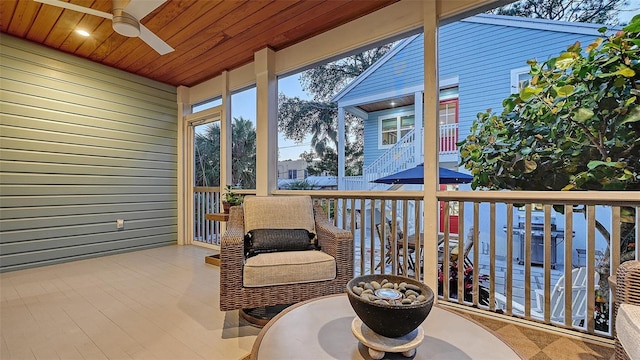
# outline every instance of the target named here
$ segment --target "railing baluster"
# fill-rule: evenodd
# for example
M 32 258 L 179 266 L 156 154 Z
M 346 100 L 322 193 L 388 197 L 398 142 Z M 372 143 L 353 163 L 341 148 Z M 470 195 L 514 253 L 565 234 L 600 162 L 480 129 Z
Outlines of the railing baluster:
M 450 299 L 450 290 L 449 288 L 450 282 L 449 278 L 450 274 L 450 266 L 449 235 L 449 202 L 445 201 L 443 205 L 444 221 L 444 230 L 442 247 L 442 257 L 443 284 L 443 295 L 445 299 Z
M 424 237 L 419 235 L 422 233 L 420 224 L 422 223 L 421 214 L 422 214 L 421 209 L 420 203 L 416 200 L 414 200 L 414 209 L 415 239 L 416 247 L 415 264 L 415 278 L 421 281 L 422 277 L 424 263 L 423 259 L 424 255 L 423 250 L 423 241 Z
M 531 317 L 531 235 L 532 227 L 531 223 L 532 209 L 532 205 L 529 203 L 525 205 L 525 234 L 524 239 L 525 243 L 524 248 L 525 256 L 524 265 L 525 273 L 524 278 L 525 282 L 524 287 L 525 315 L 526 319 Z
M 205 235 L 209 244 L 218 244 L 217 241 L 214 236 L 214 222 L 212 221 L 205 221 L 206 231 L 206 235 Z M 213 213 L 214 205 L 215 204 L 213 200 L 214 198 L 213 193 L 208 193 L 207 196 L 207 211 L 205 212 L 212 213 Z
M 392 272 L 393 276 L 398 274 L 398 264 L 397 260 L 398 256 L 398 237 L 397 220 L 396 222 L 397 214 L 397 200 L 393 199 L 391 202 L 391 223 L 390 232 L 389 236 L 391 240 L 390 242 L 391 252 Z
M 365 215 L 364 217 L 365 209 L 365 199 L 360 199 L 359 204 L 360 211 L 359 214 L 359 225 L 360 247 L 360 257 L 361 261 L 360 268 L 360 273 L 362 276 L 365 272 L 365 267 L 366 261 L 365 257 L 366 253 L 365 232 L 365 225 L 364 227 L 365 221 Z
M 473 286 L 473 305 L 477 307 L 479 302 L 479 252 L 478 248 L 479 244 L 479 213 L 480 203 L 474 201 L 473 228 L 473 245 L 474 251 L 473 262 L 475 266 L 478 266 L 478 271 L 473 271 L 473 278 L 472 282 Z
M 404 267 L 403 274 L 408 277 L 408 258 L 409 254 L 408 243 L 408 238 L 409 234 L 408 227 L 408 216 L 406 216 L 408 209 L 408 200 L 404 199 L 406 200 L 402 200 L 402 212 L 403 216 L 402 225 L 402 231 L 403 235 L 402 239 L 403 259 L 403 269 Z
M 458 214 L 459 218 L 458 223 L 458 246 L 457 244 L 458 252 L 458 256 L 457 260 L 458 264 L 458 303 L 464 303 L 464 272 L 466 256 L 466 239 L 464 229 L 464 202 L 458 202 Z M 478 272 L 479 268 L 478 264 L 472 264 L 474 272 Z
M 491 202 L 490 205 L 490 271 L 489 279 L 493 279 L 489 284 L 489 308 L 493 310 L 495 307 L 495 290 L 496 268 L 496 206 L 495 202 Z
M 566 290 L 572 287 L 572 272 L 573 238 L 573 205 L 566 205 L 565 208 L 565 252 L 564 275 L 564 286 Z M 572 305 L 573 303 L 572 294 L 565 293 L 565 300 L 564 304 L 565 310 L 565 324 L 568 326 L 572 326 L 573 322 L 572 316 L 573 312 Z
M 609 275 L 615 276 L 617 270 L 620 263 L 621 236 L 620 228 L 621 222 L 621 209 L 619 205 L 612 208 L 612 219 L 611 223 L 613 224 L 611 232 L 611 238 L 609 246 L 609 253 L 604 255 L 609 257 L 610 270 Z M 614 295 L 609 288 L 608 315 L 609 320 L 613 318 L 615 304 L 613 300 Z M 609 335 L 613 334 L 614 326 L 610 321 L 608 328 L 608 333 Z M 640 223 L 636 223 L 636 227 L 640 226 Z M 614 224 L 620 224 L 617 226 Z
M 595 270 L 595 205 L 588 205 L 587 208 L 587 280 L 587 286 L 586 291 L 587 303 L 586 324 L 587 332 L 592 333 L 594 332 L 595 324 L 594 318 L 595 296 L 595 277 L 594 279 Z
M 381 258 L 380 262 L 381 266 L 381 273 L 384 274 L 386 273 L 386 266 L 387 256 L 392 256 L 388 252 L 390 251 L 390 247 L 389 250 L 386 245 L 386 236 L 387 226 L 385 226 L 386 218 L 386 204 L 385 200 L 381 200 L 380 205 L 380 214 L 379 233 L 381 253 Z
M 204 203 L 205 199 L 203 197 L 199 197 L 198 208 L 199 217 L 198 228 L 198 235 L 199 241 L 206 243 L 207 243 L 207 239 L 204 238 L 204 222 L 205 224 L 204 216 L 205 210 Z
M 506 267 L 505 282 L 506 312 L 509 316 L 512 314 L 513 288 L 513 203 L 507 203 L 507 215 L 506 234 L 507 238 L 506 251 Z
M 377 200 L 372 199 L 369 206 L 370 210 L 370 240 L 371 250 L 370 257 L 371 267 L 370 272 L 371 274 L 375 273 L 376 268 L 377 264 L 375 257 L 375 251 L 376 247 L 375 242 L 376 237 L 375 232 L 375 211 L 376 207 L 375 207 Z M 383 260 L 384 258 L 382 254 L 381 261 L 381 266 L 383 266 Z
M 551 308 L 550 300 L 551 298 L 551 204 L 544 204 L 544 223 L 543 246 L 544 262 L 543 260 L 544 276 L 544 295 L 545 299 L 544 314 L 544 319 L 546 323 L 550 322 L 551 314 L 555 309 Z

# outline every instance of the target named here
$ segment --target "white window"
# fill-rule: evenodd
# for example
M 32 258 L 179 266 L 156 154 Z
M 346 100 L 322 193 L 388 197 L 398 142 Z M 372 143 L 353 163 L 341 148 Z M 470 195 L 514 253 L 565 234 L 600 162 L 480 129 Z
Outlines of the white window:
M 415 125 L 415 117 L 413 112 L 409 113 L 406 113 L 389 116 L 381 116 L 379 119 L 379 127 L 380 131 L 379 142 L 379 147 L 390 147 L 397 143 L 399 140 L 413 129 Z
M 511 70 L 511 94 L 519 93 L 521 89 L 525 86 L 526 83 L 531 80 L 531 76 L 529 73 L 531 68 L 529 66 L 523 67 Z
M 192 105 L 192 113 L 196 113 L 202 111 L 218 106 L 222 104 L 222 100 L 221 96 L 216 98 L 207 100 L 194 105 Z

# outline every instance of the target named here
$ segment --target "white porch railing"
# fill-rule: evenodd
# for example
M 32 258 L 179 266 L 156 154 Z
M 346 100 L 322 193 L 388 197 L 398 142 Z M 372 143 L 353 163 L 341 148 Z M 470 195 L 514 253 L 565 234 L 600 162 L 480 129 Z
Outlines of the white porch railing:
M 445 125 L 439 125 L 439 136 L 440 144 L 439 151 L 440 155 L 458 155 L 458 149 L 456 143 L 458 140 L 458 124 L 447 124 Z
M 220 242 L 221 232 L 220 223 L 216 221 L 212 221 L 205 219 L 205 214 L 210 213 L 216 213 L 220 211 L 220 187 L 194 187 L 194 221 L 193 242 L 202 244 L 217 245 L 219 246 Z
M 342 184 L 340 188 L 345 191 L 356 191 L 363 190 L 364 177 L 362 176 L 349 176 L 344 178 Z
M 541 323 L 611 339 L 613 321 L 612 298 L 605 279 L 616 271 L 625 248 L 635 248 L 640 233 L 636 224 L 640 223 L 640 203 L 623 192 L 606 192 L 606 198 L 597 192 L 438 192 L 438 199 L 443 202 L 444 214 L 455 204 L 459 209 L 458 219 L 459 235 L 445 231 L 436 236 L 439 240 L 438 254 L 423 254 L 422 212 L 407 211 L 410 207 L 421 209 L 423 192 L 363 192 L 313 191 L 309 192 L 278 192 L 282 195 L 306 193 L 324 205 L 336 225 L 351 230 L 355 237 L 355 274 L 384 273 L 403 274 L 422 280 L 424 269 L 420 266 L 435 266 L 443 270 L 438 290 L 440 300 L 520 318 L 536 323 Z M 531 266 L 533 225 L 539 214 L 543 222 L 543 265 Z M 552 223 L 563 227 L 565 237 L 552 248 Z M 582 268 L 587 275 L 582 285 L 571 282 L 573 270 Z M 520 240 L 514 234 L 518 224 L 513 220 L 521 215 L 524 222 L 525 236 Z M 391 246 L 380 239 L 396 233 L 410 234 L 396 237 L 399 247 Z M 393 219 L 399 217 L 400 221 L 391 223 L 389 228 L 375 228 L 384 218 Z M 621 215 L 628 209 L 635 211 L 634 223 L 628 223 L 629 217 Z M 458 266 L 457 254 L 461 254 L 466 266 Z M 556 295 L 563 289 L 571 289 L 564 298 Z M 516 259 L 521 248 L 524 259 L 521 265 Z M 586 258 L 582 259 L 576 249 L 585 249 Z M 451 220 L 447 214 L 444 220 L 445 229 Z M 639 258 L 635 249 L 631 257 Z M 439 259 L 432 263 L 423 259 Z M 419 219 L 412 224 L 411 217 Z M 551 257 L 560 254 L 557 260 Z M 600 251 L 606 256 L 598 256 Z
M 363 176 L 351 176 L 340 179 L 340 189 L 347 191 L 372 190 L 386 190 L 388 185 L 372 183 L 373 180 L 410 168 L 414 166 L 418 165 L 418 159 L 424 159 L 424 128 L 420 128 L 420 133 L 416 136 L 416 130 L 413 129 L 403 137 L 391 148 L 386 151 L 381 156 L 368 166 L 363 168 Z M 453 157 L 457 160 L 458 149 L 456 143 L 458 140 L 458 124 L 448 124 L 439 126 L 440 148 L 439 153 L 441 157 L 445 157 L 448 160 Z

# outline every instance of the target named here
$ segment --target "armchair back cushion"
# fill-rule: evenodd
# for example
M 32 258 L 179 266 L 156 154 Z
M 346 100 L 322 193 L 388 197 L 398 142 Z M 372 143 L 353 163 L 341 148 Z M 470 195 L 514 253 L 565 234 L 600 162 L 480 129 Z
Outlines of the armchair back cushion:
M 265 253 L 285 251 L 299 251 L 317 249 L 311 242 L 315 235 L 304 229 L 255 229 L 248 232 L 245 236 L 245 251 L 247 258 L 258 254 Z
M 259 229 L 304 229 L 316 234 L 312 200 L 310 196 L 277 196 L 279 197 L 267 196 L 263 197 L 257 196 L 250 196 L 245 198 L 243 206 L 244 216 L 244 228 L 245 234 L 252 230 Z

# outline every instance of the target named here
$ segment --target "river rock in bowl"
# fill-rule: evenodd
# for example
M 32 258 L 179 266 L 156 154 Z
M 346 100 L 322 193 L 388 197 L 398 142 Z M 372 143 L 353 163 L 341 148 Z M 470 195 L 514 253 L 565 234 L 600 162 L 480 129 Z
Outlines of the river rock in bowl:
M 427 285 L 408 277 L 393 275 L 374 274 L 357 277 L 349 281 L 346 286 L 346 291 L 351 305 L 355 312 L 365 325 L 375 332 L 383 336 L 393 338 L 405 335 L 416 329 L 426 318 L 430 312 L 434 301 L 434 293 Z

